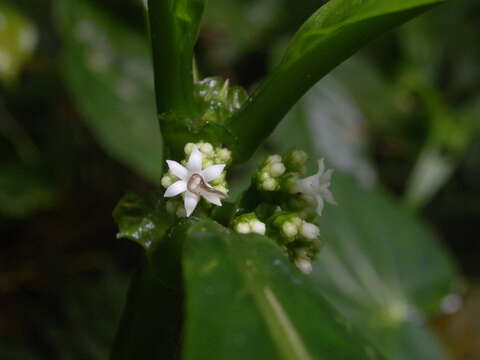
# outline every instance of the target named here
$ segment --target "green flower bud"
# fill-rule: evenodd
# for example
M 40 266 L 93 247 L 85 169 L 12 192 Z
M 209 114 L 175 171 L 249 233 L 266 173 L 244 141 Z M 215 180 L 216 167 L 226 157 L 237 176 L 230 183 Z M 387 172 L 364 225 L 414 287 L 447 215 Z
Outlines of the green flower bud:
M 173 180 L 171 176 L 168 173 L 164 175 L 161 180 L 161 185 L 166 188 L 173 184 Z
M 282 162 L 278 162 L 277 163 L 273 163 L 270 167 L 270 174 L 274 177 L 278 177 L 284 174 L 286 169 Z
M 195 148 L 195 144 L 193 143 L 187 143 L 184 148 L 184 151 L 187 156 L 189 156 L 194 149 Z
M 298 228 L 295 223 L 291 222 L 285 222 L 282 226 L 281 231 L 282 229 L 283 234 L 288 238 L 294 238 L 298 233 Z
M 314 225 L 314 224 L 303 221 L 303 222 L 300 227 L 300 233 L 305 239 L 310 240 L 316 239 L 319 237 L 320 233 L 318 226 Z

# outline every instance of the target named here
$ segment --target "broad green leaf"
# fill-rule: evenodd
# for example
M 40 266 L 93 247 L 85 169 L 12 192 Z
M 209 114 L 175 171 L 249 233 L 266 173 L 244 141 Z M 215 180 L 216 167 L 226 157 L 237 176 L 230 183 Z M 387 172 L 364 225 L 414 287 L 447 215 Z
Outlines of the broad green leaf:
M 231 131 L 237 136 L 239 156 L 239 160 L 246 160 L 258 146 L 272 131 L 290 109 L 307 90 L 337 65 L 349 57 L 369 41 L 394 27 L 403 23 L 444 0 L 333 0 L 327 3 L 311 16 L 295 35 L 282 60 L 253 95 L 241 112 L 230 120 Z
M 159 114 L 174 112 L 183 116 L 195 116 L 193 93 L 193 50 L 198 34 L 201 19 L 206 0 L 148 0 L 148 10 L 150 26 L 150 32 L 153 49 L 153 57 L 155 73 L 155 81 L 157 105 L 157 110 Z
M 114 157 L 152 181 L 158 183 L 162 172 L 162 142 L 156 118 L 152 67 L 150 61 L 150 54 L 146 39 L 93 7 L 91 2 L 83 0 L 72 0 L 58 3 L 57 13 L 63 36 L 63 73 L 74 100 L 84 115 L 86 123 L 101 145 Z
M 3 2 L 0 5 L 0 80 L 9 83 L 14 80 L 23 65 L 31 56 L 36 46 L 38 36 L 37 31 L 34 25 L 14 8 Z
M 185 283 L 186 303 L 185 338 L 183 359 L 207 359 L 215 353 L 215 359 L 326 359 L 372 359 L 379 358 L 374 348 L 366 344 L 331 307 L 315 289 L 317 285 L 291 265 L 274 242 L 263 236 L 233 234 L 205 219 L 192 226 L 185 232 L 183 242 L 183 274 Z
M 448 358 L 426 325 L 425 315 L 439 311 L 442 298 L 449 294 L 456 279 L 456 271 L 446 252 L 429 229 L 414 219 L 413 215 L 397 207 L 385 196 L 375 191 L 365 191 L 338 173 L 334 180 L 333 190 L 338 206 L 328 208 L 320 220 L 322 236 L 326 245 L 315 264 L 313 276 L 328 299 L 341 313 L 355 324 L 365 329 L 365 334 L 382 352 L 389 359 L 404 359 L 435 360 Z

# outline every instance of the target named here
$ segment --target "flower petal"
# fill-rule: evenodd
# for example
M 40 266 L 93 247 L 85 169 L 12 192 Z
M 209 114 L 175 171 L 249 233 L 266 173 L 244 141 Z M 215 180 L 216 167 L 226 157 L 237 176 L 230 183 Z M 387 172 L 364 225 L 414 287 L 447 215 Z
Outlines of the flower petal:
M 188 170 L 183 166 L 179 163 L 175 161 L 170 160 L 166 160 L 167 163 L 169 168 L 173 175 L 174 175 L 182 180 L 185 180 L 188 174 Z
M 222 204 L 218 195 L 212 194 L 206 192 L 202 192 L 202 196 L 209 202 L 213 204 L 218 206 L 222 206 Z
M 164 194 L 164 197 L 173 197 L 178 195 L 181 193 L 185 192 L 187 188 L 187 184 L 185 181 L 181 180 L 179 181 L 178 181 L 168 187 Z
M 331 204 L 337 205 L 335 204 L 337 204 L 335 199 L 334 199 L 333 195 L 329 189 L 325 189 L 322 191 L 322 195 L 325 200 L 326 201 Z
M 201 171 L 202 167 L 202 164 L 203 156 L 196 146 L 195 147 L 194 149 L 190 155 L 188 162 L 188 169 L 191 172 L 197 171 Z
M 184 194 L 184 204 L 186 212 L 186 216 L 188 217 L 192 214 L 196 207 L 200 199 L 201 198 L 197 195 L 188 191 L 187 190 Z
M 318 174 L 322 175 L 325 170 L 325 167 L 324 158 L 320 158 L 322 159 L 318 159 Z
M 319 195 L 315 196 L 315 197 L 317 204 L 317 205 L 316 211 L 319 217 L 320 215 L 321 217 L 324 206 L 324 202 L 322 196 Z
M 220 165 L 214 165 L 210 166 L 202 171 L 202 174 L 206 182 L 209 182 L 219 177 L 223 171 L 226 165 L 222 164 L 218 164 Z

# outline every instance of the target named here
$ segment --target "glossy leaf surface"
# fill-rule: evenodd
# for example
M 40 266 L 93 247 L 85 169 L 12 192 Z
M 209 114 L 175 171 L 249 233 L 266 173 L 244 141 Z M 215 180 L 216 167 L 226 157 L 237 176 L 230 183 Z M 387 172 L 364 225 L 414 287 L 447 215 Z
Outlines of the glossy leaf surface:
M 328 2 L 309 18 L 294 37 L 281 62 L 253 95 L 250 101 L 238 115 L 232 118 L 231 127 L 239 142 L 240 160 L 246 160 L 257 147 L 272 131 L 290 109 L 306 91 L 331 70 L 371 40 L 388 30 L 412 18 L 444 0 L 363 0 L 359 1 L 343 0 L 334 0 Z
M 316 284 L 291 265 L 273 241 L 263 236 L 232 234 L 213 222 L 205 220 L 193 225 L 184 234 L 183 263 L 186 298 L 186 311 L 184 359 L 205 359 L 214 354 L 216 359 L 244 359 L 248 358 L 277 359 L 372 359 L 378 358 L 373 347 L 365 344 L 332 309 L 316 289 Z
M 147 39 L 130 30 L 112 18 L 92 7 L 88 1 L 80 0 L 72 0 L 58 3 L 58 13 L 64 39 L 63 67 L 65 79 L 75 101 L 85 116 L 85 121 L 101 145 L 114 157 L 152 181 L 158 182 L 162 172 L 162 143 L 158 125 L 156 119 L 152 68 L 149 60 L 150 56 Z

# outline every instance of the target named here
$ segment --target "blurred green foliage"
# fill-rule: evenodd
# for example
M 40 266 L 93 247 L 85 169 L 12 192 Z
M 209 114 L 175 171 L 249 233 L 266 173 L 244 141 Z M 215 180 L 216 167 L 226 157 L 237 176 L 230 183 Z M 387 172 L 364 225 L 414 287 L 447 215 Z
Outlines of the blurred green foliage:
M 149 183 L 157 182 L 162 168 L 162 145 L 156 120 L 151 69 L 141 1 L 130 0 L 74 1 L 20 0 L 0 3 L 0 164 L 0 228 L 2 232 L 0 264 L 0 358 L 5 359 L 107 359 L 123 305 L 129 273 L 140 263 L 138 249 L 121 240 L 116 241 L 111 211 L 125 189 L 145 193 Z M 424 314 L 434 315 L 442 299 L 450 290 L 455 271 L 439 242 L 440 238 L 454 251 L 467 275 L 479 275 L 476 256 L 478 232 L 474 230 L 480 211 L 480 149 L 478 145 L 480 113 L 480 34 L 478 30 L 480 7 L 476 1 L 454 0 L 375 42 L 331 74 L 308 93 L 261 151 L 282 151 L 292 144 L 306 146 L 306 132 L 313 136 L 309 152 L 324 157 L 338 169 L 354 176 L 362 185 L 340 174 L 336 185 L 339 206 L 328 210 L 320 228 L 328 244 L 319 260 L 313 277 L 322 284 L 335 308 L 365 330 L 365 335 L 388 359 L 444 359 L 444 351 L 426 327 Z M 270 1 L 210 0 L 196 53 L 201 74 L 210 75 L 220 67 L 223 75 L 251 89 L 263 77 L 272 60 L 269 55 L 283 49 L 285 41 L 318 5 L 318 1 Z M 122 235 L 143 236 L 132 232 L 144 210 L 125 211 L 131 220 Z M 392 192 L 419 211 L 410 213 L 384 192 Z M 422 213 L 437 229 L 437 237 L 415 217 Z M 191 270 L 191 286 L 202 286 Z M 249 170 L 237 170 L 238 179 Z M 365 279 L 378 279 L 370 284 Z

